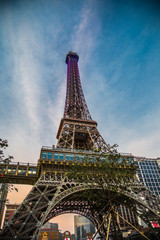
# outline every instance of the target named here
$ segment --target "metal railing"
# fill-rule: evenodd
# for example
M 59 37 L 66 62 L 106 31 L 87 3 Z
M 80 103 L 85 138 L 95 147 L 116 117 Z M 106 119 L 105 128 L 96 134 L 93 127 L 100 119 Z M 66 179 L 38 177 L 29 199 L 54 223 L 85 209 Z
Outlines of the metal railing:
M 16 165 L 24 166 L 37 167 L 37 163 L 33 163 L 19 162 L 7 162 L 9 163 L 0 162 L 0 165 L 14 165 L 18 166 Z
M 58 148 L 55 147 L 55 145 L 52 146 L 42 146 L 42 149 L 55 150 L 66 152 L 68 151 L 73 152 L 80 152 L 93 153 L 97 153 L 91 150 L 86 150 L 72 149 Z M 120 153 L 120 155 L 125 156 L 132 156 L 132 157 L 134 156 L 130 153 Z

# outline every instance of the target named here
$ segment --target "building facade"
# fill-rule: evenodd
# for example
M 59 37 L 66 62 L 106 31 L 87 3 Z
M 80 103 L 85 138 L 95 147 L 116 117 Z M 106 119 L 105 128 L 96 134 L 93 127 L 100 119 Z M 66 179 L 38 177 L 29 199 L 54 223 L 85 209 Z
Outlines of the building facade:
M 59 224 L 55 223 L 48 222 L 44 224 L 42 228 L 44 229 L 48 229 L 46 228 L 50 229 L 54 229 L 58 230 L 58 225 Z
M 138 157 L 134 157 L 134 163 L 136 164 L 137 168 L 137 176 L 138 180 L 142 183 L 151 191 L 155 194 L 160 197 L 160 160 L 159 158 L 155 159 L 150 158 Z M 139 225 L 146 226 L 136 215 L 136 214 L 125 207 L 121 205 L 118 209 L 118 213 L 129 222 L 136 227 L 137 226 Z M 119 217 L 117 217 L 121 228 L 124 230 L 130 228 L 130 227 L 124 220 Z
M 86 240 L 87 238 L 86 234 L 89 233 L 90 233 L 94 234 L 95 232 L 95 226 L 85 217 L 79 215 L 77 216 L 78 215 L 74 216 L 74 220 L 75 236 L 76 240 Z
M 18 204 L 6 204 L 6 209 L 5 213 L 4 224 L 2 225 L 5 225 L 12 217 L 14 213 L 18 208 L 20 205 Z
M 60 239 L 59 236 L 59 230 L 55 229 L 47 228 L 45 229 L 41 229 L 37 239 L 39 240 L 43 240 L 44 238 L 44 237 L 48 240 L 59 240 Z
M 53 240 L 60 240 L 60 233 L 58 228 L 58 224 L 56 223 L 52 223 L 48 222 L 44 224 L 40 231 L 38 236 L 38 240 L 44 240 L 42 239 Z
M 135 163 L 137 166 L 138 167 L 137 172 L 137 176 L 140 182 L 141 182 L 151 191 L 155 194 L 160 197 L 160 160 L 159 158 L 155 159 L 139 157 L 135 157 Z

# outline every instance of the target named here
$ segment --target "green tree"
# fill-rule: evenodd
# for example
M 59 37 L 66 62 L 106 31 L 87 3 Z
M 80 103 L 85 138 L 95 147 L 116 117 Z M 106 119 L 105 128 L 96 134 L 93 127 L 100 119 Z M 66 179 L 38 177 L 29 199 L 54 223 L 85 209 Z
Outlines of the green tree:
M 8 157 L 5 157 L 4 152 L 3 150 L 7 148 L 8 146 L 8 141 L 6 140 L 2 140 L 0 137 L 0 162 L 8 164 L 6 163 L 8 163 L 12 161 L 13 158 L 14 157 L 9 155 Z
M 114 183 L 112 182 L 118 183 L 117 186 L 121 184 L 125 185 L 127 182 L 134 179 L 136 171 L 136 168 L 133 163 L 133 159 L 128 157 L 122 156 L 121 155 L 117 150 L 117 146 L 116 144 L 112 146 L 111 145 L 107 152 L 93 152 L 92 154 L 88 155 L 84 155 L 83 150 L 81 154 L 83 155 L 83 160 L 79 162 L 77 161 L 70 165 L 67 174 L 69 178 L 73 178 L 78 182 L 82 182 L 93 183 L 93 181 L 99 185 L 103 188 L 106 183 L 110 184 Z
M 0 227 L 1 227 L 3 215 L 4 207 L 6 203 L 7 202 L 8 202 L 7 196 L 8 192 L 13 190 L 18 191 L 18 189 L 12 184 L 5 183 L 7 182 L 7 178 L 4 178 L 3 174 L 3 169 L 5 169 L 7 164 L 8 164 L 12 161 L 13 157 L 9 155 L 6 157 L 5 158 L 4 151 L 8 146 L 8 141 L 0 138 L 0 163 L 1 167 L 0 172 L 1 177 L 0 188 Z
M 9 145 L 8 146 L 8 141 L 6 140 L 4 140 L 0 138 L 0 163 L 4 166 L 5 166 L 10 163 L 13 159 L 13 156 L 8 155 L 7 157 L 5 156 L 4 151 Z M 7 188 L 6 187 L 5 185 L 5 189 L 8 189 L 7 191 L 11 191 L 13 190 L 17 191 L 19 190 L 15 187 L 14 186 L 13 184 L 9 184 L 5 183 L 8 181 L 5 180 L 0 182 L 3 183 L 7 185 Z M 3 175 L 3 171 L 2 173 L 0 173 L 1 174 Z M 3 179 L 2 177 L 1 180 Z

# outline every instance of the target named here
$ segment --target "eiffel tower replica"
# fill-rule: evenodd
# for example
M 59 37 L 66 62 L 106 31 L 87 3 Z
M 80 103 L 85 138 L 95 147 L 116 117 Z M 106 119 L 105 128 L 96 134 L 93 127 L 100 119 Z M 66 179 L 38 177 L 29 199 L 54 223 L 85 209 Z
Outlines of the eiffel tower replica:
M 139 182 L 135 178 L 123 184 L 116 184 L 116 189 L 115 186 L 114 178 L 105 183 L 106 198 L 100 201 L 98 205 L 94 198 L 88 199 L 86 193 L 91 191 L 99 193 L 99 199 L 101 199 L 101 189 L 94 183 L 79 182 L 75 181 L 74 176 L 70 179 L 66 174 L 67 168 L 73 165 L 77 162 L 83 162 L 85 156 L 97 166 L 93 156 L 102 152 L 107 152 L 111 149 L 102 137 L 97 129 L 97 122 L 92 119 L 85 100 L 81 84 L 78 65 L 79 56 L 73 52 L 69 52 L 66 57 L 67 71 L 67 88 L 64 115 L 60 123 L 57 135 L 57 145 L 50 147 L 42 147 L 37 167 L 37 180 L 32 189 L 14 214 L 11 220 L 5 226 L 0 236 L 0 239 L 4 239 L 33 240 L 37 239 L 39 231 L 45 223 L 54 217 L 66 213 L 73 213 L 80 214 L 88 218 L 100 232 L 103 237 L 109 236 L 109 224 L 113 226 L 115 232 L 120 230 L 116 218 L 117 211 L 113 210 L 122 205 L 132 210 L 145 222 L 150 225 L 150 221 L 159 221 L 160 205 L 160 200 Z M 120 156 L 128 160 L 133 160 L 133 155 L 125 155 Z M 130 167 L 130 171 L 136 171 L 136 168 Z M 107 203 L 112 202 L 112 206 Z M 103 227 L 101 226 L 104 221 Z M 120 239 L 118 237 L 114 239 Z

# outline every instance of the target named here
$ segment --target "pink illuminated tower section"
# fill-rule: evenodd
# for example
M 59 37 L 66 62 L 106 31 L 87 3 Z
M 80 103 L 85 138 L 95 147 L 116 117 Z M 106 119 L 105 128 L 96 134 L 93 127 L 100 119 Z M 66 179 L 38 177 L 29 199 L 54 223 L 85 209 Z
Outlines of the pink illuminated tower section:
M 76 119 L 87 120 L 92 120 L 92 119 L 87 106 L 83 92 L 81 84 L 79 72 L 78 65 L 79 56 L 75 53 L 71 52 L 69 52 L 66 57 L 66 61 L 65 61 L 68 66 L 67 69 L 67 88 L 66 97 L 64 114 L 64 118 Z

